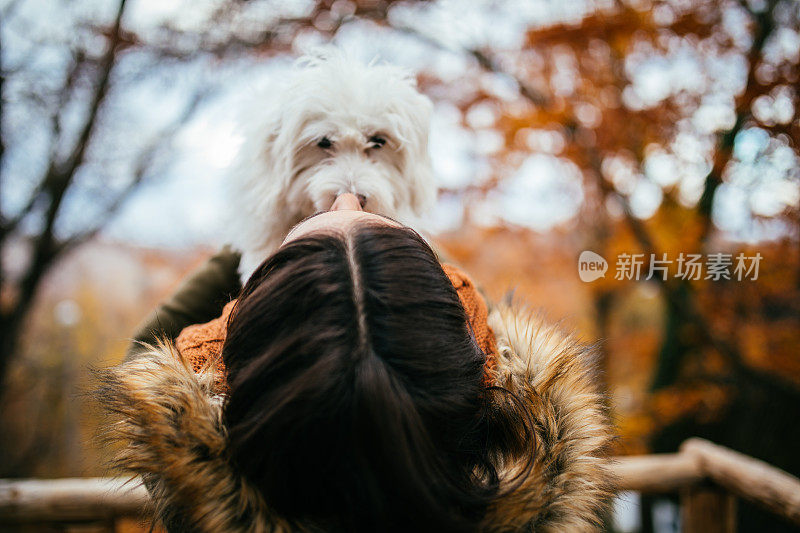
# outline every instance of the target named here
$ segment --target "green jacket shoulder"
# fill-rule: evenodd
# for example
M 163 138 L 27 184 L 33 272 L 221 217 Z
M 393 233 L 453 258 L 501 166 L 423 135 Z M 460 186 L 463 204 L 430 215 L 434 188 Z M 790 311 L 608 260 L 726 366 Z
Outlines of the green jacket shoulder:
M 223 306 L 236 296 L 242 288 L 238 272 L 240 254 L 226 246 L 185 278 L 173 294 L 165 300 L 139 325 L 126 353 L 125 360 L 130 360 L 145 350 L 143 344 L 154 344 L 160 339 L 174 340 L 185 326 L 207 322 L 220 315 Z

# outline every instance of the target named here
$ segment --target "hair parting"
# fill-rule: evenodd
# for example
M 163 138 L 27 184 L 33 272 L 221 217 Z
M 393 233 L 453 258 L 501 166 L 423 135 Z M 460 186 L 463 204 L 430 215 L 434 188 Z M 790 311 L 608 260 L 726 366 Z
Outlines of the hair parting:
M 492 499 L 517 487 L 532 468 L 528 463 L 501 487 L 498 466 L 516 465 L 517 457 L 530 456 L 526 448 L 535 443 L 534 426 L 521 401 L 505 389 L 484 386 L 485 355 L 477 344 L 456 291 L 431 249 L 419 235 L 407 228 L 360 223 L 344 235 L 317 234 L 295 239 L 263 263 L 246 283 L 230 319 L 223 354 L 230 390 L 224 409 L 232 461 L 243 477 L 259 489 L 270 508 L 287 520 L 333 531 L 477 531 Z M 497 409 L 503 402 L 514 405 L 513 409 Z

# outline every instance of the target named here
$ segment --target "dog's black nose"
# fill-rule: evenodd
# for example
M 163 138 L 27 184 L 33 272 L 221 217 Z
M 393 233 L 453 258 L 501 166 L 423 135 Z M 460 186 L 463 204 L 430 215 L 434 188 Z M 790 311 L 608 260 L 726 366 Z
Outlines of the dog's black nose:
M 361 207 L 364 208 L 366 207 L 367 199 L 367 197 L 365 195 L 361 194 L 356 194 L 357 197 L 359 201 Z

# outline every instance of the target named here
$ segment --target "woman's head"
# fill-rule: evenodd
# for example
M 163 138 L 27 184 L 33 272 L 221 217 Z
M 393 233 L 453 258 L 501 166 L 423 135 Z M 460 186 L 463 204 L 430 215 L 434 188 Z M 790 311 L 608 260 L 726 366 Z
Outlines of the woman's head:
M 223 352 L 230 390 L 225 412 L 233 461 L 244 476 L 261 491 L 268 505 L 287 520 L 310 521 L 329 529 L 409 531 L 422 526 L 445 530 L 468 529 L 478 521 L 495 490 L 497 477 L 491 463 L 483 370 L 485 357 L 476 344 L 457 294 L 430 248 L 412 229 L 353 215 L 341 226 L 290 234 L 283 246 L 258 269 L 245 286 L 230 322 Z

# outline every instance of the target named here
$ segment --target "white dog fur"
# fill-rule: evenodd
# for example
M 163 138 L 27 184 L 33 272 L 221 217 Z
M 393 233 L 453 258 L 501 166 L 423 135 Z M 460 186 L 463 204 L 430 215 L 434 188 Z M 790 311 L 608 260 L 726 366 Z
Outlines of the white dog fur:
M 436 191 L 428 152 L 428 137 L 432 107 L 430 100 L 417 91 L 415 79 L 402 68 L 386 64 L 365 65 L 350 59 L 335 49 L 325 48 L 299 59 L 293 72 L 282 88 L 263 93 L 245 118 L 244 142 L 231 180 L 232 242 L 243 253 L 239 271 L 244 282 L 266 257 L 276 250 L 291 227 L 305 217 L 329 208 L 337 195 L 348 191 L 362 196 L 367 211 L 385 215 L 407 223 L 434 203 Z

